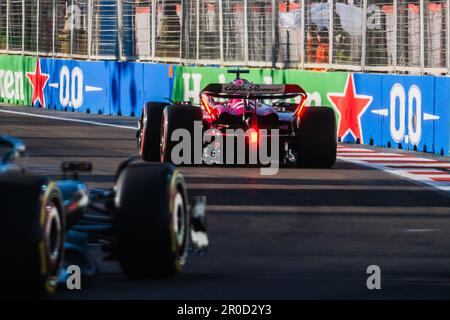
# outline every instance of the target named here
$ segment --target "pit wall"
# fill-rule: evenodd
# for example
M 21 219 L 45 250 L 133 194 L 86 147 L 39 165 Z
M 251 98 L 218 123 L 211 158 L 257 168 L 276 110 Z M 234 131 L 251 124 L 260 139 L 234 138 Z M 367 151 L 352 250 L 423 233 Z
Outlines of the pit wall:
M 286 83 L 299 83 L 309 95 L 307 106 L 331 106 L 336 112 L 338 135 L 342 141 L 430 152 L 450 156 L 450 77 L 394 75 L 290 70 L 252 69 L 246 78 L 255 83 L 277 84 Z M 67 60 L 0 55 L 0 102 L 39 107 L 44 106 L 49 109 L 116 115 L 139 116 L 145 101 L 163 101 L 167 97 L 177 101 L 189 99 L 198 105 L 200 90 L 210 82 L 230 82 L 233 78 L 226 68 L 206 67 L 193 67 L 133 62 Z

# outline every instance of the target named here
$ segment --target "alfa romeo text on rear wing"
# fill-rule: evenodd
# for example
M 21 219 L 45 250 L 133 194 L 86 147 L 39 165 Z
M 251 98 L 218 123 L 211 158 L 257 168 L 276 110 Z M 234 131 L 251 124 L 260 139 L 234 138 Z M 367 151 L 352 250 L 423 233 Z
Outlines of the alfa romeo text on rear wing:
M 231 98 L 254 99 L 283 99 L 294 98 L 301 95 L 304 100 L 306 97 L 306 93 L 299 85 L 293 84 L 280 85 L 246 84 L 239 85 L 235 84 L 219 84 L 210 84 L 202 90 L 201 95 L 220 98 Z

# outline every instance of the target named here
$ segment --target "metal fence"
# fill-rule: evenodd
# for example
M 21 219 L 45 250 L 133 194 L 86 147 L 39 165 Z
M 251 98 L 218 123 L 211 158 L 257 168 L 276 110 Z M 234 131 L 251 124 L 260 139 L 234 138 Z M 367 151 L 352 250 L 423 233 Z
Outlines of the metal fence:
M 449 0 L 292 0 L 288 1 L 272 0 L 0 0 L 0 52 L 5 53 L 88 59 L 113 59 L 203 64 L 233 65 L 267 67 L 288 67 L 319 70 L 340 70 L 448 74 L 450 69 L 449 44 Z

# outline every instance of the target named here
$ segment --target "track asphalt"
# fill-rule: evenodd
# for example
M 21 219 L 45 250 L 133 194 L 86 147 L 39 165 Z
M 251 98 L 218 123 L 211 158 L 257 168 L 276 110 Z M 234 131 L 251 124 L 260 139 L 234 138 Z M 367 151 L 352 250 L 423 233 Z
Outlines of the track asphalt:
M 389 166 L 394 150 L 374 148 L 384 167 L 368 166 L 375 159 L 357 160 L 363 147 L 341 145 L 338 160 L 334 168 L 325 170 L 284 168 L 275 176 L 261 176 L 258 168 L 191 167 L 180 168 L 188 183 L 189 195 L 206 195 L 208 200 L 208 220 L 210 247 L 206 256 L 192 256 L 183 272 L 175 278 L 166 280 L 131 280 L 122 275 L 117 263 L 101 261 L 102 253 L 96 249 L 92 252 L 101 265 L 100 274 L 82 279 L 82 290 L 74 291 L 60 288 L 53 299 L 332 299 L 349 299 L 450 298 L 450 193 L 405 176 L 386 172 L 386 167 L 399 170 L 398 165 Z M 57 174 L 60 162 L 69 159 L 91 160 L 95 166 L 93 172 L 81 176 L 90 186 L 111 187 L 116 169 L 122 159 L 136 153 L 135 132 L 136 120 L 131 118 L 85 115 L 73 113 L 5 107 L 0 107 L 0 133 L 13 135 L 22 138 L 28 146 L 29 156 L 26 162 L 31 171 L 46 174 Z M 366 286 L 367 275 L 366 270 L 369 265 L 378 265 L 381 269 L 381 290 L 368 290 Z M 426 168 L 427 174 L 449 176 L 449 165 Z M 117 125 L 113 127 L 82 122 L 70 122 L 45 116 L 59 117 Z M 400 156 L 430 159 L 428 155 L 399 152 Z M 27 116 L 19 113 L 5 113 L 3 110 L 36 114 L 44 117 Z M 411 167 L 417 176 L 423 167 Z M 449 163 L 445 157 L 436 162 Z

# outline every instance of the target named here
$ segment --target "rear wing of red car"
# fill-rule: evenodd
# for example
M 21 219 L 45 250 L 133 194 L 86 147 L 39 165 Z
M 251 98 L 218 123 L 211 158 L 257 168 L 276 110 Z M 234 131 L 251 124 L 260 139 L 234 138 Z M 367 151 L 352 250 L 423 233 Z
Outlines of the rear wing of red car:
M 276 85 L 254 84 L 219 84 L 210 84 L 203 89 L 201 93 L 202 94 L 212 97 L 223 98 L 260 99 L 285 99 L 299 97 L 306 98 L 306 92 L 298 85 L 294 84 Z

